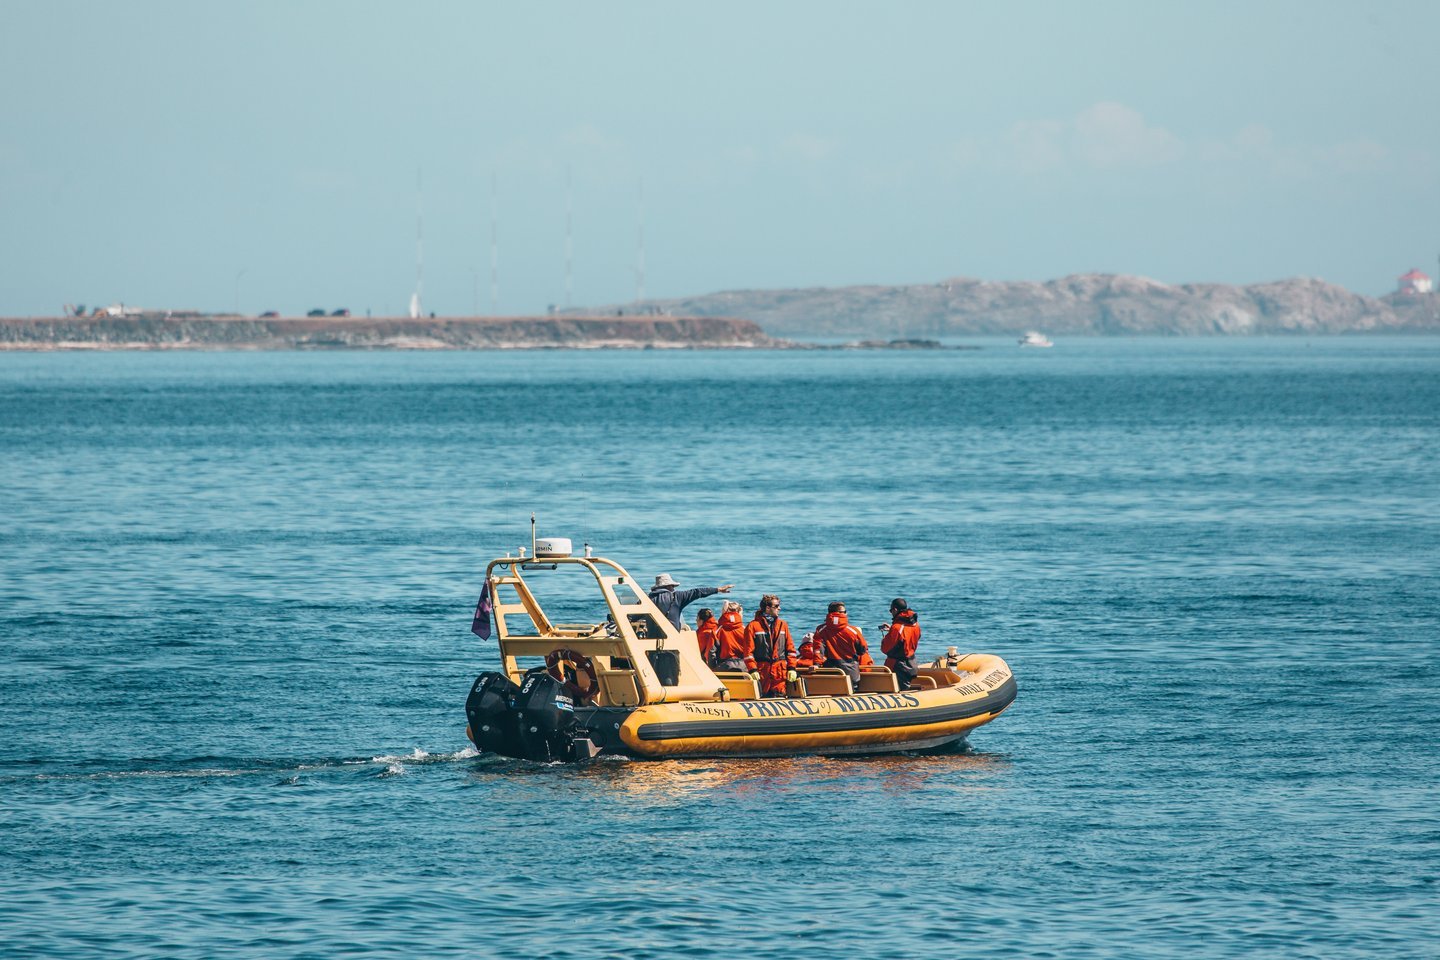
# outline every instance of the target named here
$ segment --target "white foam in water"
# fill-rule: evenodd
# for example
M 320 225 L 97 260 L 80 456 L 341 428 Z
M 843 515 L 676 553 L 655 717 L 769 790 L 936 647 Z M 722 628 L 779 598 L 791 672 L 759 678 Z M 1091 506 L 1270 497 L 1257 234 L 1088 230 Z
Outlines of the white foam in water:
M 422 762 L 431 756 L 429 753 L 417 747 L 409 755 L 382 755 L 372 757 L 370 762 L 379 763 Z
M 472 746 L 468 746 L 456 752 L 447 754 L 434 754 L 417 747 L 410 754 L 402 755 L 381 755 L 372 757 L 369 762 L 393 764 L 404 763 L 433 763 L 450 762 L 469 759 L 479 755 L 479 751 Z M 358 763 L 365 761 L 351 761 Z

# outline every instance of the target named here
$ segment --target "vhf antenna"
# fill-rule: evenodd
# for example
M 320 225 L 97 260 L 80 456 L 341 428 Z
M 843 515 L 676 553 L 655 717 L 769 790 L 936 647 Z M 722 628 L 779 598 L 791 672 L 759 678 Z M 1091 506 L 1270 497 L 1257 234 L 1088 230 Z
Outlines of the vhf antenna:
M 416 285 L 411 304 L 411 317 L 415 318 L 423 315 L 423 192 L 422 169 L 417 166 L 417 216 L 416 220 L 417 252 L 417 258 L 416 262 L 417 274 Z
M 644 226 L 644 191 L 642 178 L 639 185 L 638 197 L 637 236 L 637 267 L 636 271 L 637 287 L 636 299 L 637 303 L 645 299 L 645 249 Z
M 497 180 L 496 174 L 492 169 L 491 186 L 491 221 L 490 278 L 491 286 L 490 295 L 492 316 L 498 315 L 498 239 Z
M 566 170 L 565 277 L 565 288 L 564 305 L 567 310 L 571 307 L 573 280 L 573 246 L 572 231 L 573 209 L 573 194 L 571 168 L 567 163 Z

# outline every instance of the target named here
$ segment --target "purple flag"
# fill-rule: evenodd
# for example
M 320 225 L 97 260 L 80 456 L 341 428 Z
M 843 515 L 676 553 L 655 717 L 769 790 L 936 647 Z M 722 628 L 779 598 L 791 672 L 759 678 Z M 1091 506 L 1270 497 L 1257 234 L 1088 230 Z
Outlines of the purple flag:
M 479 598 L 472 622 L 471 631 L 481 639 L 486 641 L 491 635 L 491 618 L 493 610 L 492 596 L 488 578 Z

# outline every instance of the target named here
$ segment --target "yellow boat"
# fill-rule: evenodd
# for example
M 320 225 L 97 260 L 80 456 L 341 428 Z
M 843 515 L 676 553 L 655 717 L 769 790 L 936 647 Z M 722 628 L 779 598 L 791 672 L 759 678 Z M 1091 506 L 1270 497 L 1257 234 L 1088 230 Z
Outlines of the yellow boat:
M 1016 683 L 1006 662 L 992 654 L 970 654 L 953 669 L 922 668 L 911 689 L 900 691 L 895 674 L 883 667 L 863 668 L 857 690 L 843 670 L 820 668 L 800 673 L 783 697 L 761 698 L 759 684 L 747 673 L 716 672 L 702 660 L 694 631 L 675 627 L 619 563 L 598 557 L 573 555 L 570 540 L 533 538 L 531 548 L 490 561 L 486 571 L 486 599 L 490 601 L 503 669 L 477 677 L 467 700 L 467 735 L 478 749 L 531 760 L 586 760 L 603 753 L 652 758 L 866 754 L 946 748 L 960 744 L 971 730 L 994 719 L 1016 699 Z M 544 579 L 549 609 L 579 622 L 554 622 L 533 591 Z M 477 633 L 488 634 L 490 618 L 477 612 Z

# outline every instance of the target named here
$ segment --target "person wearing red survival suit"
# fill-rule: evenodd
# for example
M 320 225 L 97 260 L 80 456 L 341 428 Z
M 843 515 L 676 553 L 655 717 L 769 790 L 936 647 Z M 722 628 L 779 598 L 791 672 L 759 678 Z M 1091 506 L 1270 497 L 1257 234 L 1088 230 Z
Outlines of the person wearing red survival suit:
M 697 623 L 696 632 L 698 645 L 701 658 L 707 665 L 713 664 L 718 623 L 713 612 L 710 608 L 701 608 L 697 614 Z
M 730 671 L 751 672 L 757 670 L 751 645 L 742 618 L 741 606 L 733 601 L 727 601 L 724 605 L 716 632 L 715 659 L 714 669 L 718 671 Z
M 851 679 L 852 687 L 858 687 L 860 659 L 868 653 L 868 646 L 859 628 L 849 624 L 845 604 L 836 601 L 829 605 L 827 619 L 815 631 L 816 642 L 823 644 L 826 655 L 824 666 L 841 668 Z
M 892 621 L 882 642 L 881 651 L 887 658 L 884 665 L 896 675 L 900 690 L 909 689 L 919 670 L 916 655 L 921 635 L 917 612 L 909 608 L 905 599 L 896 598 L 889 607 Z
M 777 596 L 767 594 L 762 597 L 759 610 L 746 628 L 746 634 L 760 679 L 762 697 L 785 697 L 787 678 L 793 677 L 797 654 L 788 624 L 779 617 L 780 601 Z

